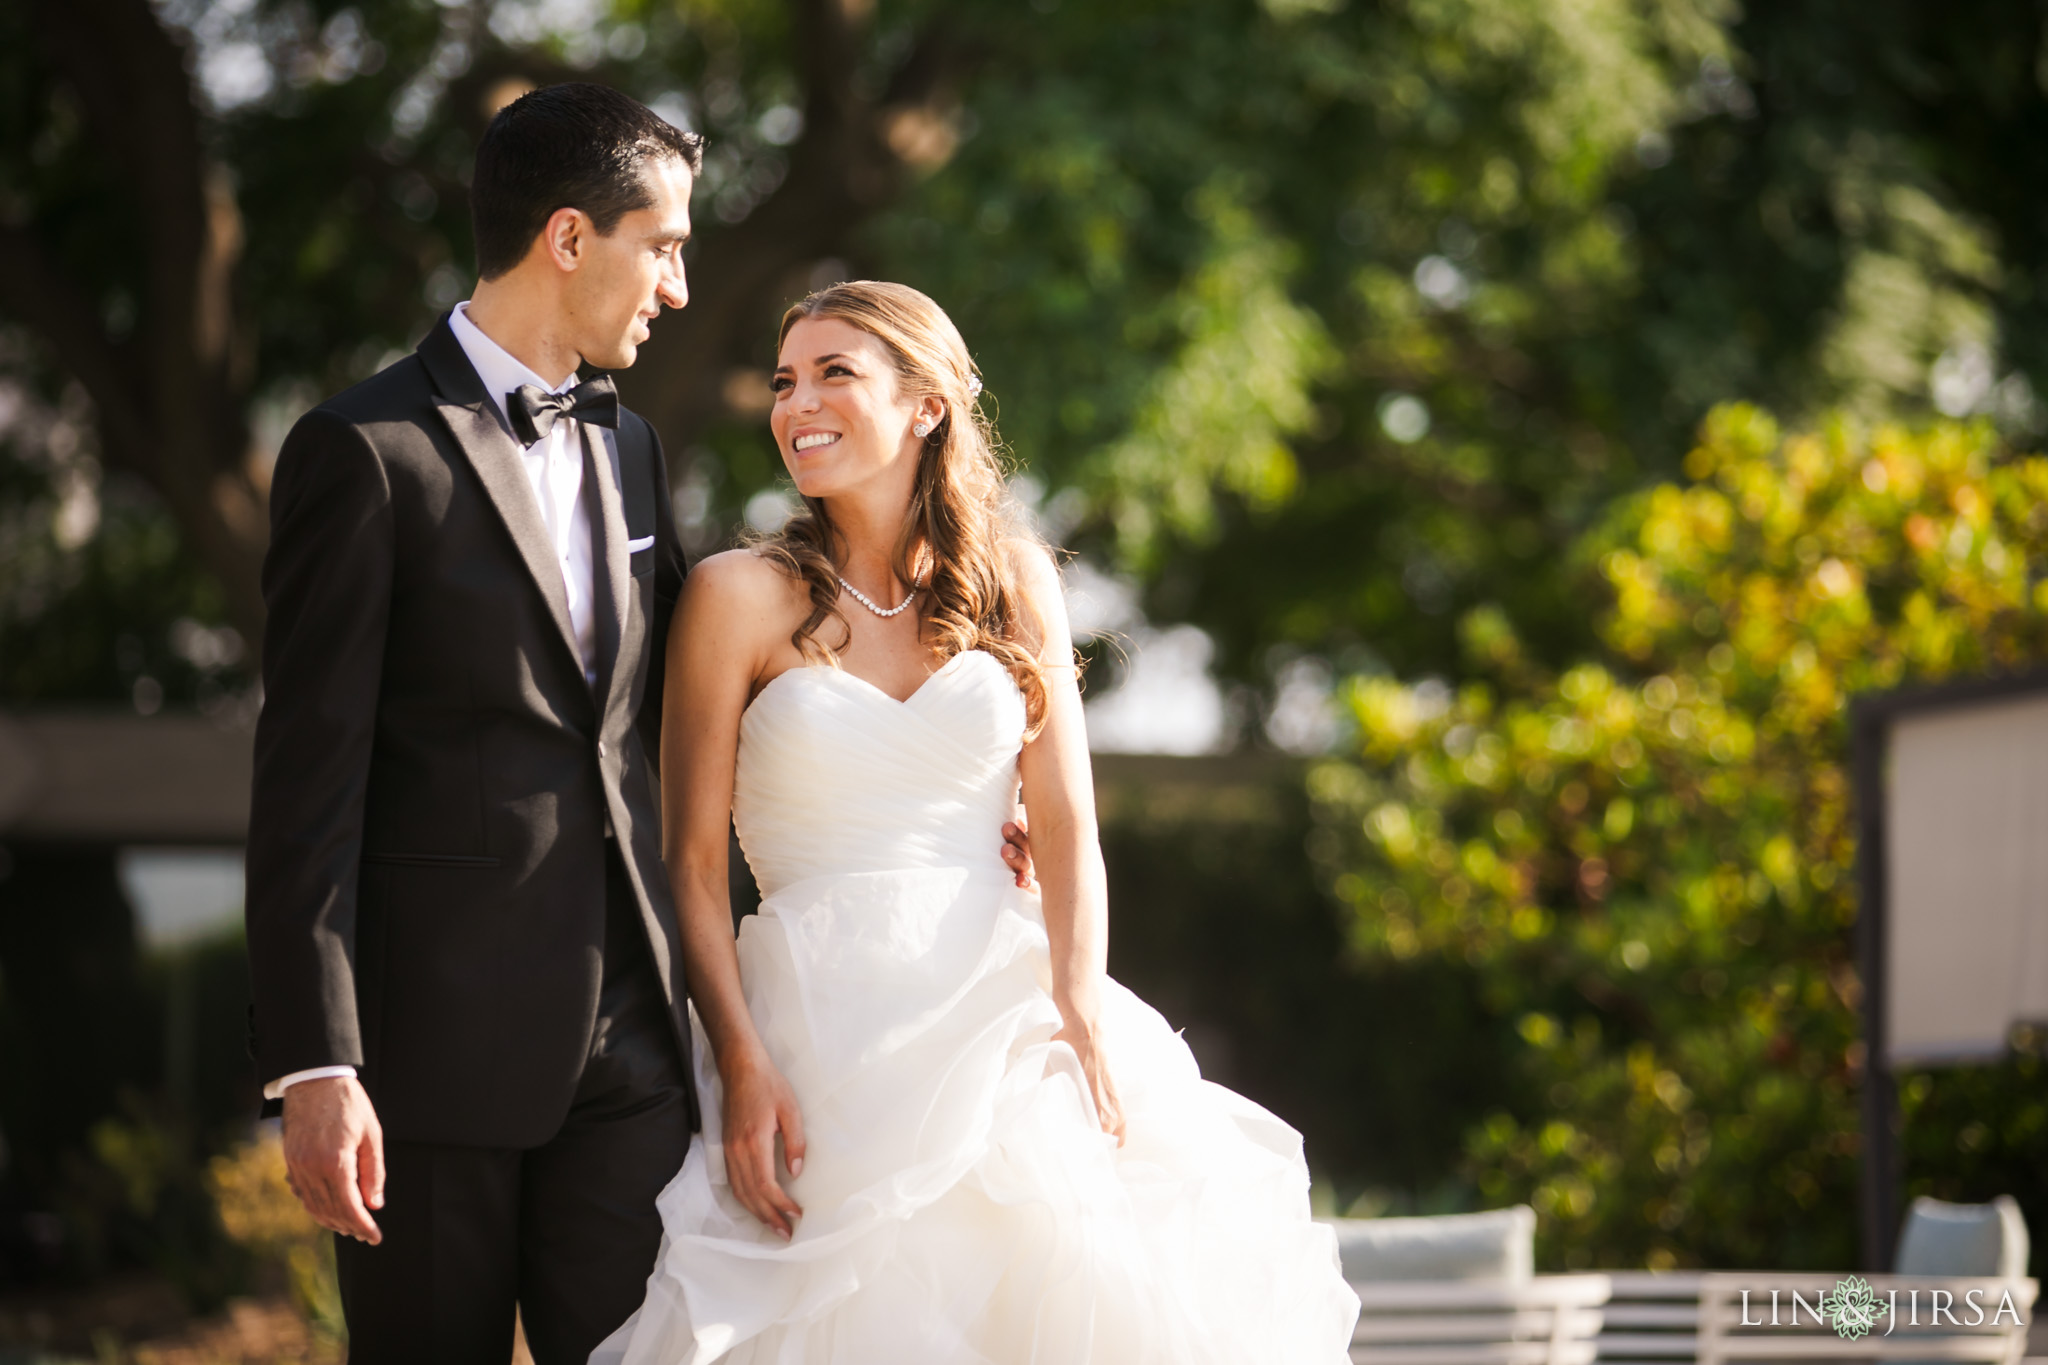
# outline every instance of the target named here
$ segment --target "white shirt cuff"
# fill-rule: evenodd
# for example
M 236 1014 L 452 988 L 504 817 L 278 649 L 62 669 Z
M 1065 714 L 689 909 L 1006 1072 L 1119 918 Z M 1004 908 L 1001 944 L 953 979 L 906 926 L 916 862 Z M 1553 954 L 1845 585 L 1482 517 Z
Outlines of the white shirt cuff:
M 263 1090 L 263 1099 L 268 1100 L 281 1100 L 289 1087 L 303 1081 L 339 1077 L 355 1077 L 359 1074 L 353 1065 L 340 1064 L 312 1068 L 288 1074 L 267 1084 Z

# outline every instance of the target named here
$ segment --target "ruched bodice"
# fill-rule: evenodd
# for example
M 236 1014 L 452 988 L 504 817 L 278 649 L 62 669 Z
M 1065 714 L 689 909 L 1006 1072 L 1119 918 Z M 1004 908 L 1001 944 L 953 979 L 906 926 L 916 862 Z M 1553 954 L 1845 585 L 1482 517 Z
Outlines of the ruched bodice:
M 1013 816 L 1025 713 L 1021 697 L 1003 666 L 989 653 L 968 650 L 951 658 L 908 699 L 900 702 L 854 675 L 826 666 L 796 667 L 773 678 L 742 718 L 735 779 L 734 820 L 743 849 L 764 896 L 814 876 L 955 867 L 1001 872 L 1001 825 Z
M 1043 905 L 1036 889 L 1018 887 L 1001 860 L 1001 824 L 1012 815 L 1025 708 L 1017 688 L 994 656 L 973 650 L 953 657 L 904 703 L 837 669 L 804 666 L 775 677 L 742 716 L 735 772 L 735 825 L 765 896 L 737 932 L 738 969 L 754 1031 L 799 1106 L 807 1147 L 800 1172 L 776 1172 L 802 1213 L 788 1243 L 759 1223 L 734 1197 L 726 1176 L 719 1060 L 693 1007 L 695 1081 L 706 1123 L 659 1203 L 666 1235 L 644 1306 L 590 1358 L 593 1365 L 1342 1365 L 1358 1304 L 1339 1276 L 1331 1231 L 1310 1221 L 1300 1136 L 1258 1106 L 1202 1080 L 1191 1053 L 1161 1017 L 1113 981 L 1103 982 L 1099 1038 L 1121 1096 L 1129 1137 L 1121 1147 L 1104 1132 L 1051 992 L 1054 975 Z

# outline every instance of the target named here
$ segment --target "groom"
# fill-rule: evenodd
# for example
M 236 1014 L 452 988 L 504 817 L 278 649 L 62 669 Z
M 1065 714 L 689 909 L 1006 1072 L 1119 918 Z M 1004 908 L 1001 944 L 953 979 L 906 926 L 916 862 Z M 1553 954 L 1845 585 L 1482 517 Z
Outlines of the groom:
M 510 1358 L 516 1304 L 537 1365 L 576 1363 L 638 1306 L 662 1236 L 654 1199 L 680 1165 L 696 1124 L 676 918 L 662 864 L 655 786 L 665 634 L 684 574 L 660 445 L 647 422 L 620 407 L 607 377 L 577 383 L 578 370 L 629 367 L 660 310 L 687 302 L 682 253 L 702 141 L 607 87 L 570 83 L 528 93 L 495 116 L 477 152 L 471 195 L 481 283 L 406 359 L 305 415 L 286 440 L 275 469 L 264 590 L 269 615 L 248 854 L 247 936 L 253 976 L 252 1045 L 267 1100 L 280 1100 L 292 1187 L 318 1222 L 334 1231 L 353 1360 L 502 1365 Z

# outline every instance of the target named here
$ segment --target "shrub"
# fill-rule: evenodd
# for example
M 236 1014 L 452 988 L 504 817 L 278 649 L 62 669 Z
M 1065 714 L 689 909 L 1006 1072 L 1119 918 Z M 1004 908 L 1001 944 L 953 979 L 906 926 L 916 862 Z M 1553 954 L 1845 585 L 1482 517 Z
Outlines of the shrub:
M 217 1204 L 222 1224 L 230 1238 L 260 1259 L 282 1267 L 295 1305 L 315 1327 L 338 1339 L 344 1332 L 331 1238 L 308 1215 L 289 1186 L 281 1142 L 275 1132 L 266 1130 L 253 1140 L 212 1159 L 206 1180 Z
M 1481 976 L 1490 1006 L 1518 1018 L 1527 1077 L 1544 1102 L 1525 1114 L 1495 1113 L 1468 1133 L 1465 1159 L 1488 1202 L 1531 1201 L 1540 1212 L 1539 1254 L 1548 1265 L 1835 1267 L 1854 1262 L 1858 1086 L 1864 1067 L 1850 931 L 1856 910 L 1844 716 L 1849 695 L 1957 673 L 2014 670 L 2048 653 L 2048 590 L 2028 568 L 2048 546 L 2048 460 L 2010 457 L 1987 424 L 1863 430 L 1844 420 L 1787 438 L 1765 412 L 1731 405 L 1709 416 L 1681 484 L 1659 485 L 1616 506 L 1576 551 L 1599 606 L 1600 655 L 1552 676 L 1529 663 L 1500 613 L 1477 611 L 1463 623 L 1478 680 L 1462 688 L 1356 679 L 1346 694 L 1359 731 L 1355 754 L 1311 772 L 1332 887 L 1352 908 L 1352 943 L 1370 959 L 1463 961 Z M 1911 1139 L 1922 1162 L 1955 1146 L 1922 1134 Z M 1952 1081 L 1936 1076 L 1906 1093 L 1925 1097 Z

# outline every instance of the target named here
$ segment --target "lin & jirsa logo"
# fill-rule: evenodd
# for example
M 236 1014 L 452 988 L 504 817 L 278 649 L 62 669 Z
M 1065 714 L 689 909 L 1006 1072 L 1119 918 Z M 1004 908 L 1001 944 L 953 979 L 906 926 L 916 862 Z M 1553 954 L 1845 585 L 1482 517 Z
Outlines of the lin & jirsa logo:
M 1781 1320 L 1781 1290 L 1771 1289 L 1767 1318 L 1759 1302 L 1752 1317 L 1751 1290 L 1741 1290 L 1741 1327 L 1801 1326 L 1801 1312 L 1811 1316 L 1814 1326 L 1831 1326 L 1840 1338 L 1857 1340 L 1875 1331 L 1880 1320 L 1886 1322 L 1882 1335 L 1889 1336 L 1900 1326 L 1973 1328 L 1987 1325 L 1985 1289 L 1970 1288 L 1958 1306 L 1954 1292 L 1936 1289 L 1927 1290 L 1926 1321 L 1922 1324 L 1922 1289 L 1908 1289 L 1902 1306 L 1900 1291 L 1894 1287 L 1883 1299 L 1860 1275 L 1838 1279 L 1832 1291 L 1818 1292 L 1810 1302 L 1799 1289 L 1790 1291 L 1789 1321 Z M 2008 1321 L 2016 1327 L 2025 1323 L 2009 1291 L 2005 1289 L 1987 1321 L 1993 1328 Z M 1902 1323 L 1900 1311 L 1903 1306 L 1906 1316 Z

